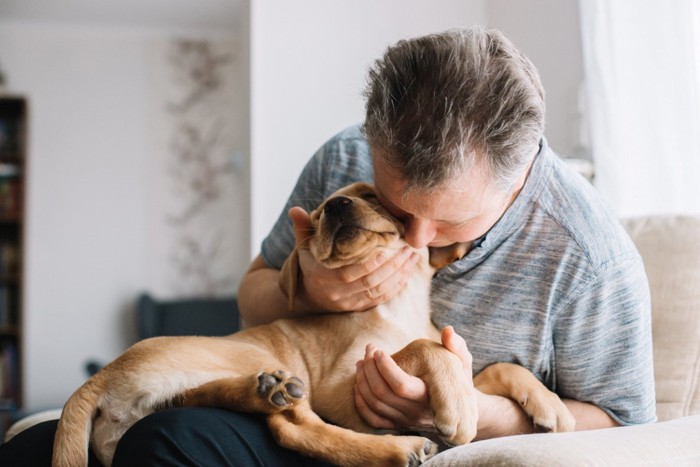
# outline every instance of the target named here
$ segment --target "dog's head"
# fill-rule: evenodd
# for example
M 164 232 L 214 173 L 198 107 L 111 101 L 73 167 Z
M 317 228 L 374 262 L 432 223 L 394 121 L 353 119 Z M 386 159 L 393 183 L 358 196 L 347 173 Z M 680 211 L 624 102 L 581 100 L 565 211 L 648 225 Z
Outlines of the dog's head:
M 309 214 L 312 230 L 309 234 L 308 248 L 315 259 L 325 267 L 331 269 L 364 262 L 382 250 L 398 251 L 405 243 L 402 238 L 404 225 L 383 208 L 377 199 L 373 186 L 366 183 L 355 183 L 339 190 L 329 197 L 316 209 Z M 280 279 L 280 285 L 288 297 L 290 310 L 294 308 L 294 302 L 299 281 L 302 280 L 298 260 L 298 253 L 296 249 L 284 264 Z
M 332 195 L 310 214 L 311 224 L 315 232 L 309 241 L 309 248 L 316 260 L 327 268 L 334 268 L 363 262 L 381 249 L 396 249 L 402 246 L 403 225 L 381 206 L 371 185 L 364 183 L 356 183 L 343 188 Z

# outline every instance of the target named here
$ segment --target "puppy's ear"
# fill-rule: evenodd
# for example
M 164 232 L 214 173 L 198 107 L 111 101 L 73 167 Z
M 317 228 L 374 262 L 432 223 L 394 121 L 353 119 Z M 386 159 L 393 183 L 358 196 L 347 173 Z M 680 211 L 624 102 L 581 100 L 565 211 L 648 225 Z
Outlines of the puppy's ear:
M 301 270 L 299 264 L 299 257 L 298 250 L 295 248 L 291 254 L 284 263 L 280 273 L 279 284 L 283 292 L 288 298 L 288 311 L 293 311 L 294 309 L 297 290 L 301 277 Z
M 430 257 L 430 265 L 437 269 L 444 267 L 465 256 L 471 248 L 472 242 L 466 242 L 464 243 L 457 243 L 444 247 L 429 247 Z

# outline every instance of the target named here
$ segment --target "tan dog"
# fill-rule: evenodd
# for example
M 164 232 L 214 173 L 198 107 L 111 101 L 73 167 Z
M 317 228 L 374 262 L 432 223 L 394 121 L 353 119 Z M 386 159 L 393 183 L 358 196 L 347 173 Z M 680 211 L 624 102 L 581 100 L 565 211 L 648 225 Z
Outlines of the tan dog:
M 400 367 L 423 380 L 428 387 L 437 433 L 449 446 L 469 443 L 476 434 L 477 410 L 473 388 L 458 358 L 439 344 L 439 332 L 430 322 L 429 303 L 430 282 L 434 269 L 429 265 L 427 249 L 404 290 L 390 302 L 364 312 L 326 314 L 282 320 L 224 337 L 159 337 L 141 341 L 82 385 L 66 403 L 55 438 L 53 465 L 59 467 L 87 465 L 88 439 L 101 462 L 110 465 L 119 438 L 138 420 L 155 411 L 172 406 L 207 406 L 267 414 L 268 426 L 280 445 L 339 465 L 358 466 L 402 466 L 419 464 L 436 453 L 436 445 L 424 437 L 412 436 L 378 435 L 358 415 L 354 402 L 355 362 L 363 357 L 365 344 L 371 342 L 390 352 Z M 310 215 L 315 232 L 308 245 L 317 261 L 330 268 L 359 263 L 383 250 L 390 256 L 405 245 L 402 239 L 403 226 L 380 206 L 370 185 L 356 183 L 337 192 Z M 560 399 L 520 366 L 496 363 L 474 378 L 478 389 L 516 399 L 537 425 L 551 431 L 572 431 L 574 420 Z M 293 301 L 299 275 L 296 251 L 283 267 L 281 286 Z

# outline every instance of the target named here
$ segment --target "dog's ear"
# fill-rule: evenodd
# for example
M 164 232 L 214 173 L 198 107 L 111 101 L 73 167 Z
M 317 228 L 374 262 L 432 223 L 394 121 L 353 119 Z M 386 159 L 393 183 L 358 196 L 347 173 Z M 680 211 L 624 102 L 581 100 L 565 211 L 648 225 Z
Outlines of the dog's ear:
M 471 248 L 472 242 L 466 242 L 464 243 L 455 243 L 455 244 L 443 247 L 429 247 L 430 257 L 430 265 L 435 268 L 439 269 L 448 265 L 455 261 L 460 259 L 466 255 Z
M 284 263 L 280 273 L 279 284 L 281 289 L 288 299 L 288 311 L 293 311 L 294 309 L 297 290 L 301 277 L 301 270 L 299 264 L 299 257 L 298 250 L 295 248 L 291 254 Z

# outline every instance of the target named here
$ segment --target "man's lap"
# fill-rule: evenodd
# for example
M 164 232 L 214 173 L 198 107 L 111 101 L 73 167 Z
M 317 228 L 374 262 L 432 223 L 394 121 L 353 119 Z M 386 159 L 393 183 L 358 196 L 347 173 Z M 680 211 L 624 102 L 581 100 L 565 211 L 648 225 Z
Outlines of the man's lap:
M 167 410 L 153 414 L 139 421 L 125 433 L 118 445 L 113 462 L 114 466 L 155 465 L 266 466 L 318 466 L 327 465 L 278 446 L 268 429 L 264 415 L 235 413 L 221 409 L 207 408 L 180 408 Z M 8 443 L 0 447 L 0 465 L 44 466 L 49 465 L 57 421 L 48 421 L 30 428 L 19 434 Z M 89 466 L 100 466 L 92 452 Z

